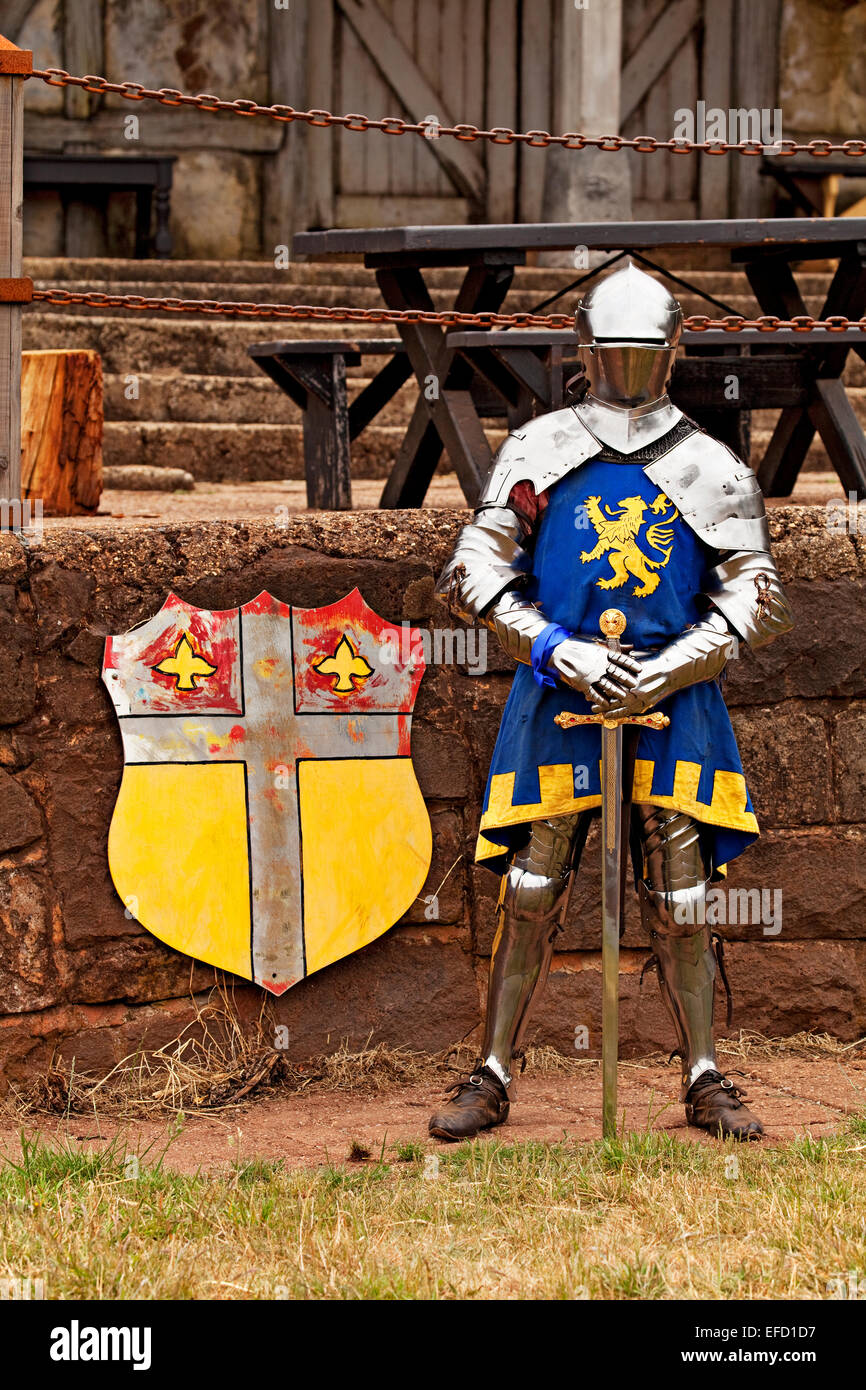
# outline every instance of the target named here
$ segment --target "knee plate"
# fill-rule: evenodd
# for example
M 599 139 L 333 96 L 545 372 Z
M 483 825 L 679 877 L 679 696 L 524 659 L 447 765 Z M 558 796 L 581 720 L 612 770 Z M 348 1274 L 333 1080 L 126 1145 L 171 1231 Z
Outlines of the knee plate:
M 579 818 L 575 815 L 534 822 L 527 845 L 515 854 L 504 881 L 502 905 L 507 915 L 521 921 L 547 922 L 562 910 L 566 899 Z
M 639 885 L 639 897 L 643 924 L 649 931 L 651 936 L 686 938 L 694 936 L 709 937 L 709 930 L 706 924 L 706 902 L 707 882 L 696 883 L 690 886 L 667 891 L 653 889 L 644 880 Z
M 502 903 L 505 912 L 516 920 L 545 923 L 556 917 L 564 905 L 568 889 L 569 871 L 557 876 L 552 876 L 536 873 L 515 863 L 510 868 L 506 877 Z

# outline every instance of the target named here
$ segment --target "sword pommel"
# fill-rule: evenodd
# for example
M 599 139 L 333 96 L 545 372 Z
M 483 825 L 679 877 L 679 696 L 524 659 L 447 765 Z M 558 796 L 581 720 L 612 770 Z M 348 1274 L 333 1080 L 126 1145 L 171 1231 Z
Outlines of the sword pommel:
M 625 630 L 628 621 L 625 616 L 619 609 L 611 608 L 604 611 L 599 618 L 599 628 L 604 635 L 609 638 L 619 638 Z

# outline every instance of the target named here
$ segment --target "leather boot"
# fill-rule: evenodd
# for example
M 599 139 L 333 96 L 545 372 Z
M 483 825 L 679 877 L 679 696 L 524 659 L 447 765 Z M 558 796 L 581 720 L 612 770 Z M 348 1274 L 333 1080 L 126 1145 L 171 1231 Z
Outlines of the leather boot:
M 495 1072 L 482 1064 L 467 1079 L 450 1087 L 449 1098 L 443 1107 L 430 1118 L 429 1129 L 431 1136 L 450 1142 L 472 1137 L 481 1131 L 503 1123 L 507 1120 L 510 1105 L 506 1089 Z
M 731 1079 L 714 1070 L 705 1070 L 694 1082 L 689 1089 L 685 1098 L 686 1117 L 689 1124 L 706 1130 L 719 1138 L 733 1137 L 739 1141 L 759 1140 L 764 1132 L 761 1123 L 744 1104 L 745 1094 Z

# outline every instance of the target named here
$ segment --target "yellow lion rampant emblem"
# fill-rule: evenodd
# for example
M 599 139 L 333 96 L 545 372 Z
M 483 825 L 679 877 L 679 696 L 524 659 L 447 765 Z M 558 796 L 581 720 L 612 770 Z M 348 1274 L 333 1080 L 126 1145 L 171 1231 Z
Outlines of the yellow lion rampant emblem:
M 660 582 L 660 575 L 656 572 L 667 565 L 673 546 L 673 522 L 680 516 L 678 511 L 664 493 L 660 492 L 651 505 L 638 495 L 619 500 L 617 512 L 605 503 L 603 511 L 600 496 L 589 496 L 584 503 L 589 518 L 599 537 L 598 542 L 592 551 L 582 551 L 580 558 L 583 563 L 597 561 L 607 554 L 613 572 L 610 577 L 596 580 L 597 587 L 606 590 L 618 588 L 627 583 L 629 574 L 640 582 L 631 590 L 635 597 L 644 597 L 654 593 Z M 647 545 L 661 554 L 663 559 L 652 559 L 640 549 L 637 539 L 648 509 L 654 515 L 665 513 L 669 507 L 672 512 L 647 527 L 644 538 Z

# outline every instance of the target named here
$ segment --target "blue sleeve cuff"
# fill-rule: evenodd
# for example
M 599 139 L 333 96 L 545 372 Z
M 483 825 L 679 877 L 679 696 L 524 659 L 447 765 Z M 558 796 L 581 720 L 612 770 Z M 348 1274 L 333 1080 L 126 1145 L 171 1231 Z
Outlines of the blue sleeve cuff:
M 572 634 L 569 630 L 555 623 L 549 623 L 539 634 L 534 641 L 531 650 L 531 666 L 534 680 L 540 687 L 555 687 L 557 683 L 555 677 L 547 669 L 547 664 L 554 649 L 563 641 L 571 638 Z

